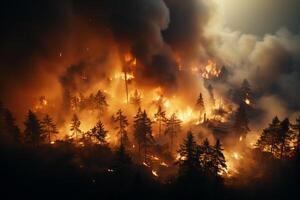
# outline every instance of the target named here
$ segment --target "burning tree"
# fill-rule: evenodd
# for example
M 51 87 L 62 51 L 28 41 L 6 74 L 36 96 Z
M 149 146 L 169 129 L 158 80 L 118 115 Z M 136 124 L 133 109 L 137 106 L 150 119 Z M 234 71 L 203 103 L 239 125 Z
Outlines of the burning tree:
M 246 111 L 245 107 L 243 103 L 241 103 L 236 113 L 235 118 L 234 124 L 233 126 L 233 130 L 235 134 L 239 135 L 239 140 L 242 141 L 246 136 L 249 131 L 250 131 L 249 126 L 249 122 Z
M 290 145 L 292 138 L 292 134 L 293 134 L 290 128 L 290 123 L 288 119 L 286 119 L 281 122 L 280 121 L 277 117 L 275 117 L 272 122 L 269 126 L 268 128 L 264 129 L 256 145 L 260 150 L 272 153 L 275 157 L 282 159 L 287 156 L 291 156 L 291 149 Z
M 215 145 L 214 145 L 212 157 L 213 168 L 211 169 L 214 171 L 212 171 L 215 176 L 217 176 L 221 175 L 225 172 L 226 172 L 227 167 L 226 162 L 224 155 L 222 151 L 225 150 L 222 147 L 221 143 L 219 139 L 218 138 Z
M 90 137 L 94 138 L 98 141 L 97 142 L 103 145 L 107 144 L 106 139 L 106 137 L 108 132 L 109 131 L 105 130 L 103 123 L 99 120 L 96 125 L 96 126 L 91 129 L 89 133 Z
M 100 112 L 98 113 L 103 114 L 105 110 L 108 106 L 108 105 L 105 94 L 100 90 L 98 90 L 98 91 L 94 97 L 94 102 L 95 108 Z
M 141 107 L 142 100 L 141 99 L 141 95 L 138 91 L 137 88 L 134 93 L 130 98 L 130 103 L 136 107 L 137 109 Z
M 42 127 L 42 129 L 48 140 L 49 144 L 50 144 L 52 140 L 51 141 L 51 136 L 59 133 L 58 132 L 58 131 L 56 126 L 52 119 L 49 115 L 47 115 L 42 119 L 41 123 Z
M 127 117 L 125 115 L 124 116 L 122 111 L 121 109 L 115 114 L 117 115 L 112 117 L 115 124 L 116 122 L 117 126 L 116 128 L 118 131 L 119 136 L 120 134 L 120 144 L 126 146 L 130 143 L 129 142 L 126 129 L 129 124 L 128 121 Z
M 70 131 L 72 132 L 72 137 L 76 136 L 75 137 L 75 141 L 76 140 L 78 139 L 78 135 L 82 133 L 82 131 L 80 129 L 81 122 L 76 114 L 74 114 L 71 121 Z
M 162 125 L 166 123 L 167 121 L 166 115 L 166 111 L 163 110 L 161 106 L 159 106 L 157 111 L 154 116 L 155 121 L 158 123 L 158 135 L 160 138 L 162 130 Z
M 25 125 L 25 129 L 24 133 L 25 137 L 25 141 L 30 144 L 31 144 L 36 147 L 40 145 L 40 143 L 44 140 L 44 136 L 41 124 L 37 117 L 33 112 L 29 110 L 27 118 L 24 124 Z
M 166 127 L 165 134 L 169 136 L 170 138 L 170 152 L 172 152 L 173 147 L 173 143 L 174 137 L 178 136 L 177 135 L 181 130 L 181 125 L 182 121 L 181 120 L 177 118 L 176 114 L 175 113 L 170 117 L 171 118 L 166 120 Z
M 244 79 L 244 80 L 240 89 L 240 100 L 238 101 L 243 102 L 247 105 L 250 105 L 252 101 L 252 91 L 249 83 L 247 79 Z
M 200 93 L 196 103 L 196 108 L 199 112 L 199 122 L 201 121 L 202 117 L 202 116 L 205 112 L 205 107 L 203 98 L 202 93 Z
M 147 159 L 147 151 L 149 147 L 150 146 L 154 143 L 154 139 L 152 135 L 152 121 L 148 117 L 146 111 L 143 111 L 143 112 L 139 109 L 137 114 L 134 119 L 134 133 L 135 139 L 138 144 L 138 147 L 139 155 L 141 155 L 141 149 L 144 149 L 144 160 L 146 163 Z
M 293 126 L 292 124 L 292 128 L 295 130 L 296 134 L 296 138 L 295 149 L 296 156 L 299 152 L 300 144 L 300 116 L 296 119 L 296 122 Z

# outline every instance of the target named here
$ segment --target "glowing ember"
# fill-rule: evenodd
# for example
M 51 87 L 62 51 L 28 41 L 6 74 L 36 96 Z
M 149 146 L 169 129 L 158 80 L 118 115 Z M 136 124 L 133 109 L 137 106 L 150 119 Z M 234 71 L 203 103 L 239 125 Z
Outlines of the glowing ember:
M 152 169 L 152 174 L 156 177 L 158 177 L 157 171 L 153 170 Z
M 244 101 L 247 105 L 251 105 L 251 103 L 250 99 L 245 99 L 245 101 Z

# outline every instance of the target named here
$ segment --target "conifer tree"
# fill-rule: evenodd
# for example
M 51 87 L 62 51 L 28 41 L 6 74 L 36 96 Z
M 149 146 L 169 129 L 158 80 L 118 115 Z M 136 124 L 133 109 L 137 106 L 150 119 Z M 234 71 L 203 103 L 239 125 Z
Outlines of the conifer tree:
M 179 165 L 179 176 L 184 177 L 191 177 L 195 175 L 196 174 L 201 173 L 201 168 L 199 159 L 200 155 L 199 147 L 195 141 L 193 134 L 191 131 L 189 131 L 186 138 L 183 143 L 183 144 L 180 145 L 180 149 L 178 150 L 179 156 L 179 160 L 175 163 Z
M 295 134 L 296 138 L 294 139 L 296 139 L 295 144 L 295 153 L 297 154 L 299 153 L 300 143 L 300 116 L 296 119 L 296 123 L 291 127 L 295 130 Z
M 276 115 L 272 121 L 268 128 L 264 129 L 260 137 L 257 142 L 256 146 L 262 151 L 265 151 L 275 154 L 275 152 L 278 152 L 278 148 L 277 144 L 278 138 L 278 132 L 280 128 L 280 121 Z
M 199 112 L 199 121 L 201 121 L 202 117 L 202 116 L 205 112 L 205 107 L 203 98 L 202 93 L 200 93 L 196 103 L 196 108 Z
M 219 176 L 219 175 L 224 173 L 224 171 L 225 173 L 227 168 L 226 161 L 224 155 L 222 151 L 225 150 L 222 147 L 221 143 L 219 139 L 217 139 L 216 143 L 213 149 L 212 161 L 213 163 L 213 173 L 215 176 Z
M 29 111 L 28 114 L 27 118 L 24 124 L 25 126 L 24 137 L 25 135 L 25 141 L 30 144 L 31 144 L 36 147 L 40 145 L 40 144 L 44 139 L 44 137 L 42 129 L 40 122 L 35 114 L 31 111 Z
M 147 160 L 148 148 L 154 143 L 154 139 L 152 135 L 152 121 L 148 117 L 146 111 L 141 112 L 140 108 L 139 110 L 136 116 L 135 115 L 134 126 L 134 136 L 137 143 L 138 143 L 139 155 L 141 154 L 141 149 L 145 150 L 144 151 L 144 159 L 145 163 Z
M 199 146 L 200 156 L 200 162 L 202 169 L 203 173 L 207 175 L 210 175 L 213 170 L 213 155 L 214 151 L 212 147 L 211 147 L 209 142 L 207 138 L 203 141 L 202 145 Z
M 120 135 L 120 144 L 122 145 L 126 145 L 124 146 L 128 145 L 125 143 L 129 141 L 125 141 L 128 139 L 127 136 L 127 132 L 126 130 L 129 124 L 127 118 L 123 113 L 121 109 L 116 113 L 116 116 L 113 116 L 113 120 L 116 125 L 117 125 L 116 129 L 118 130 L 118 134 Z
M 95 104 L 95 108 L 100 112 L 98 113 L 103 114 L 106 109 L 108 106 L 108 105 L 105 94 L 100 90 L 99 89 L 94 98 Z
M 141 106 L 142 101 L 141 96 L 142 95 L 138 92 L 137 88 L 134 93 L 130 98 L 130 103 L 136 107 L 136 108 L 140 108 Z
M 181 123 L 182 123 L 180 119 L 178 119 L 175 113 L 169 118 L 171 119 L 167 119 L 166 123 L 166 127 L 165 134 L 169 136 L 170 138 L 170 152 L 172 152 L 173 148 L 173 143 L 174 139 L 181 130 Z
M 48 140 L 49 145 L 52 141 L 51 136 L 54 135 L 58 134 L 58 131 L 56 125 L 53 121 L 51 117 L 48 115 L 46 115 L 41 122 L 42 128 L 42 129 Z
M 244 79 L 244 80 L 240 89 L 240 102 L 244 102 L 245 104 L 246 100 L 247 100 L 251 102 L 252 96 L 252 92 L 251 87 L 247 79 Z
M 279 155 L 282 160 L 285 157 L 290 155 L 291 151 L 290 145 L 292 137 L 291 136 L 292 133 L 290 127 L 290 123 L 288 118 L 285 118 L 280 124 L 280 128 L 278 134 L 278 141 L 280 149 Z
M 74 114 L 71 121 L 70 131 L 72 131 L 72 136 L 76 138 L 74 139 L 77 140 L 80 133 L 81 135 L 82 131 L 80 129 L 81 122 L 76 114 Z
M 244 139 L 249 131 L 250 131 L 249 126 L 249 122 L 246 111 L 245 107 L 243 103 L 241 103 L 236 113 L 235 118 L 234 124 L 233 126 L 233 130 L 238 137 L 240 138 L 242 137 Z
M 108 132 L 109 131 L 105 130 L 103 123 L 100 121 L 98 121 L 95 127 L 90 130 L 90 136 L 96 139 L 98 143 L 102 144 L 103 145 L 107 144 L 106 139 L 106 137 Z
M 158 134 L 160 138 L 162 130 L 162 125 L 163 125 L 167 122 L 166 113 L 162 108 L 161 106 L 158 106 L 158 109 L 154 116 L 155 119 L 158 124 Z

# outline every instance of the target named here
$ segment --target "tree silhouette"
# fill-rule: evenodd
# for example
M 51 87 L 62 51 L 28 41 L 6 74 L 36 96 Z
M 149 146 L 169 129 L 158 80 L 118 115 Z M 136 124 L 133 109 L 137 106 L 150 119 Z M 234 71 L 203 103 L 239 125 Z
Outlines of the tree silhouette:
M 109 131 L 105 130 L 103 123 L 100 121 L 98 121 L 95 127 L 93 127 L 90 131 L 90 136 L 96 139 L 98 143 L 99 143 L 103 145 L 107 144 L 106 139 L 106 137 L 108 132 Z
M 81 123 L 77 115 L 75 114 L 74 114 L 71 120 L 70 132 L 71 130 L 72 132 L 72 137 L 75 137 L 76 142 L 78 139 L 78 135 L 82 133 L 82 130 L 81 132 L 80 127 Z
M 25 126 L 24 137 L 25 135 L 25 142 L 31 144 L 36 147 L 40 145 L 40 144 L 44 139 L 44 137 L 42 129 L 40 122 L 37 117 L 33 112 L 29 110 L 27 118 L 24 124 Z
M 161 106 L 158 106 L 158 109 L 154 116 L 154 118 L 158 124 L 158 135 L 160 138 L 162 130 L 162 125 L 166 123 L 167 119 L 166 117 L 166 113 L 162 108 Z
M 292 133 L 290 127 L 290 123 L 288 118 L 285 118 L 280 124 L 280 128 L 278 134 L 278 141 L 280 149 L 280 150 L 279 154 L 281 159 L 283 159 L 285 157 L 290 155 L 291 151 L 290 145 L 292 138 Z
M 136 108 L 140 108 L 141 106 L 142 101 L 141 99 L 141 95 L 138 91 L 137 88 L 134 93 L 130 98 L 130 103 L 134 105 Z
M 250 132 L 249 126 L 249 122 L 246 111 L 245 107 L 243 103 L 241 103 L 236 113 L 235 118 L 234 124 L 233 126 L 233 130 L 239 137 L 240 138 L 242 137 L 244 140 L 249 130 Z
M 199 112 L 199 122 L 201 121 L 202 117 L 202 116 L 205 112 L 205 107 L 203 98 L 202 93 L 200 93 L 196 103 L 196 108 Z
M 251 102 L 252 98 L 252 91 L 249 83 L 247 79 L 244 79 L 244 80 L 240 89 L 240 97 L 239 101 L 244 103 L 248 105 Z
M 277 152 L 277 140 L 278 142 L 277 134 L 279 130 L 280 126 L 280 122 L 277 116 L 275 116 L 268 128 L 264 129 L 260 137 L 257 142 L 256 146 L 262 151 L 266 151 L 271 153 L 274 154 Z
M 121 109 L 116 113 L 116 116 L 113 116 L 113 120 L 115 124 L 116 122 L 117 127 L 116 128 L 118 131 L 119 136 L 120 134 L 120 144 L 122 145 L 126 145 L 124 146 L 128 145 L 126 143 L 128 139 L 127 137 L 127 133 L 126 129 L 129 124 L 127 118 L 123 113 Z
M 213 173 L 215 176 L 219 176 L 224 173 L 226 172 L 227 168 L 226 161 L 224 155 L 222 151 L 225 150 L 222 147 L 221 143 L 219 139 L 218 138 L 214 146 L 213 151 L 212 159 L 213 165 Z
M 145 150 L 144 151 L 144 160 L 146 163 L 147 159 L 147 151 L 150 145 L 151 146 L 153 144 L 154 140 L 152 134 L 152 121 L 148 117 L 146 111 L 143 111 L 143 112 L 139 109 L 134 121 L 134 135 L 135 139 L 138 144 L 139 155 L 141 155 L 141 149 Z
M 43 131 L 47 138 L 49 143 L 51 143 L 52 139 L 51 141 L 51 136 L 59 133 L 58 132 L 58 131 L 56 126 L 52 119 L 49 115 L 46 115 L 41 122 L 42 128 Z
M 178 119 L 175 113 L 169 118 L 171 119 L 167 119 L 166 123 L 166 127 L 165 134 L 169 136 L 170 138 L 170 152 L 172 152 L 173 148 L 173 143 L 174 139 L 181 130 L 181 122 L 182 124 L 181 120 Z
M 103 114 L 108 106 L 108 105 L 105 94 L 100 90 L 98 90 L 98 91 L 94 97 L 95 107 L 99 112 L 101 114 Z
M 296 138 L 295 145 L 295 150 L 296 156 L 299 152 L 300 144 L 300 116 L 296 119 L 296 123 L 293 125 L 292 126 L 292 127 L 295 131 Z
M 200 160 L 199 162 L 200 153 L 199 148 L 195 141 L 193 134 L 191 131 L 189 131 L 186 138 L 183 143 L 183 144 L 180 145 L 180 149 L 178 150 L 179 156 L 179 160 L 175 163 L 179 165 L 179 176 L 182 177 L 192 177 L 196 174 L 200 173 L 201 171 Z
M 203 173 L 210 176 L 214 169 L 213 156 L 214 151 L 212 147 L 211 147 L 209 142 L 207 138 L 203 141 L 202 145 L 199 146 L 200 156 L 200 162 Z

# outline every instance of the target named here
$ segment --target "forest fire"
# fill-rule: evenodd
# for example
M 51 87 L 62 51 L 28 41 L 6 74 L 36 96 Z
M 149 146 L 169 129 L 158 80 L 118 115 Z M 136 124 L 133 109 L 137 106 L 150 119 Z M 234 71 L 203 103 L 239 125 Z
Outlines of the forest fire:
M 2 93 L 0 99 L 0 160 L 3 168 L 1 180 L 6 186 L 12 188 L 20 194 L 32 193 L 40 199 L 42 194 L 58 194 L 73 191 L 65 198 L 96 199 L 144 199 L 271 199 L 267 194 L 275 188 L 283 189 L 283 193 L 274 195 L 287 200 L 299 181 L 300 135 L 300 100 L 296 93 L 299 89 L 300 37 L 284 28 L 275 34 L 254 35 L 232 30 L 225 22 L 221 22 L 224 18 L 218 9 L 228 2 L 201 0 L 182 1 L 172 0 L 131 1 L 108 0 L 78 0 L 56 1 L 44 0 L 35 4 L 20 2 L 17 9 L 14 4 L 4 3 L 2 12 L 5 19 L 3 24 L 1 52 L 0 85 Z M 24 195 L 24 199 L 34 199 Z

